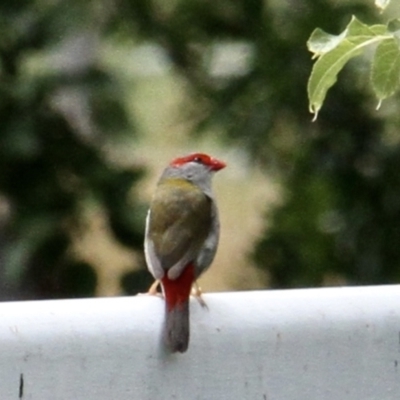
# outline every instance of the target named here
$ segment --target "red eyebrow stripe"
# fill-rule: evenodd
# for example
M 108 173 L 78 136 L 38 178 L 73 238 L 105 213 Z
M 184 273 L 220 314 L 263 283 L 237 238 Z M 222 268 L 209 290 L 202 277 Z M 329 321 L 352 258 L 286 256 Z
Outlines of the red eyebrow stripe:
M 170 164 L 170 166 L 177 167 L 181 166 L 187 163 L 195 161 L 198 161 L 204 165 L 211 167 L 212 170 L 217 171 L 225 167 L 226 165 L 225 163 L 221 161 L 211 157 L 209 155 L 202 153 L 195 153 L 186 156 L 177 158 L 173 160 Z

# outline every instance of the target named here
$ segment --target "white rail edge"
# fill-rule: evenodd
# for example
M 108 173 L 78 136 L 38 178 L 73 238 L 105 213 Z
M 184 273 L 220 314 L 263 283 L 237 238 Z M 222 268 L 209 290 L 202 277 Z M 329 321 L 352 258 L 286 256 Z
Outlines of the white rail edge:
M 191 336 L 189 350 L 183 354 L 166 354 L 161 343 L 161 331 L 164 315 L 163 299 L 151 296 L 0 303 L 0 399 L 62 400 L 143 399 L 205 399 L 209 400 L 240 399 L 281 400 L 400 399 L 400 285 L 383 286 L 263 291 L 204 294 L 208 310 L 191 300 Z

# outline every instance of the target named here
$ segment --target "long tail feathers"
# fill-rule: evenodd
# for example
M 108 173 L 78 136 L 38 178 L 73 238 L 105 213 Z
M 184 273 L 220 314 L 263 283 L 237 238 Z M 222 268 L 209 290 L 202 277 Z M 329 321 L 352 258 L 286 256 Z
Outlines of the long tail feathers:
M 194 268 L 192 264 L 188 264 L 177 279 L 171 280 L 166 276 L 162 279 L 162 283 L 166 302 L 166 316 L 164 330 L 164 341 L 168 349 L 172 352 L 179 352 L 183 353 L 187 350 L 189 342 L 189 298 L 191 289 L 194 279 Z
M 166 317 L 164 331 L 164 340 L 166 345 L 171 352 L 179 352 L 183 353 L 187 350 L 189 342 L 189 301 L 187 301 L 178 305 L 172 309 L 166 311 Z

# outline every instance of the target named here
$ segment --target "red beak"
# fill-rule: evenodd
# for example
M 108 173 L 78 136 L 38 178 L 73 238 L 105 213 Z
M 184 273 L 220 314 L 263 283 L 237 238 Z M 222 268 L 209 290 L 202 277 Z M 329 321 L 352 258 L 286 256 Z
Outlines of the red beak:
M 212 171 L 218 171 L 226 167 L 226 163 L 224 163 L 224 162 L 214 158 L 211 158 L 210 162 L 209 164 Z

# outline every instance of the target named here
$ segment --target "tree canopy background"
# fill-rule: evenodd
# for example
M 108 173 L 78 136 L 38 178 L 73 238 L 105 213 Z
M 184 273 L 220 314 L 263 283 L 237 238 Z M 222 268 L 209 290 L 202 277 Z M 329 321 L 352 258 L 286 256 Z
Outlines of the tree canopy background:
M 97 53 L 105 43 L 154 43 L 165 50 L 176 74 L 185 80 L 191 95 L 185 110 L 187 118 L 193 121 L 193 135 L 201 135 L 204 130 L 215 126 L 227 144 L 238 146 L 267 173 L 275 173 L 282 183 L 282 202 L 264 217 L 270 222 L 251 255 L 261 270 L 266 271 L 265 282 L 274 287 L 301 287 L 340 283 L 363 284 L 398 282 L 400 275 L 400 241 L 399 96 L 386 101 L 379 113 L 368 86 L 363 60 L 355 60 L 347 66 L 330 92 L 317 121 L 312 123 L 308 110 L 306 86 L 312 63 L 305 41 L 316 26 L 333 33 L 341 32 L 353 13 L 368 24 L 383 18 L 368 2 L 351 1 L 331 2 L 315 0 L 298 1 L 226 0 L 217 1 L 179 0 L 170 2 L 147 0 L 45 2 L 38 1 L 3 1 L 0 5 L 0 188 L 0 282 L 2 299 L 89 296 L 95 293 L 96 273 L 92 266 L 79 260 L 72 250 L 73 240 L 85 226 L 85 215 L 94 203 L 104 211 L 108 224 L 116 239 L 141 254 L 146 206 L 131 194 L 145 171 L 139 166 L 125 166 L 111 158 L 107 150 L 124 137 L 134 141 L 138 130 L 134 115 L 128 114 L 120 79 L 100 62 Z M 247 54 L 244 67 L 229 74 L 217 74 L 212 65 L 214 49 L 234 44 Z M 143 287 L 147 275 L 139 271 L 124 278 L 123 285 L 129 293 Z

